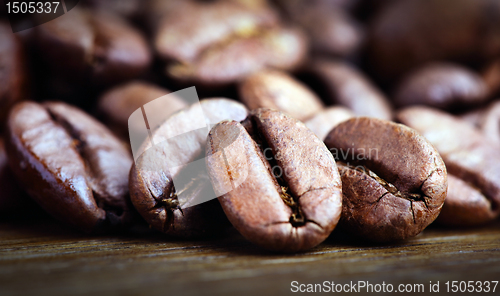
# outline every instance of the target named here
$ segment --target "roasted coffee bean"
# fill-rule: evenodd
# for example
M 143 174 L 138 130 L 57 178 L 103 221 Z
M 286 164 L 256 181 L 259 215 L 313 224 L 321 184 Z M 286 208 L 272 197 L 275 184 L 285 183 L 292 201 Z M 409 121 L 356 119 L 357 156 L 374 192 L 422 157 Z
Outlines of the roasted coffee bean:
M 341 185 L 335 161 L 322 142 L 302 123 L 278 111 L 267 109 L 255 109 L 242 124 L 235 121 L 224 121 L 213 127 L 208 137 L 206 161 L 212 183 L 225 213 L 235 228 L 248 240 L 267 249 L 287 252 L 302 251 L 312 248 L 325 240 L 338 223 L 341 210 Z
M 363 74 L 353 67 L 346 63 L 335 60 L 315 60 L 308 66 L 307 74 L 311 75 L 320 82 L 321 86 L 326 90 L 325 99 L 332 104 L 338 104 L 346 106 L 350 109 L 358 116 L 366 116 L 389 120 L 392 119 L 392 109 L 388 100 L 380 90 L 367 79 Z
M 487 137 L 495 142 L 500 143 L 500 101 L 496 101 L 482 109 L 472 111 L 465 114 L 460 117 L 476 127 Z
M 93 12 L 79 9 L 76 7 L 64 15 L 37 27 L 37 42 L 40 54 L 54 74 L 71 82 L 79 84 L 105 85 L 130 79 L 142 74 L 149 67 L 151 56 L 146 41 L 139 31 L 132 27 L 124 20 L 118 16 L 101 11 Z
M 354 234 L 374 241 L 385 242 L 409 238 L 417 235 L 436 219 L 440 212 L 446 196 L 447 188 L 447 174 L 444 162 L 434 147 L 414 130 L 403 125 L 383 120 L 367 117 L 350 119 L 340 124 L 331 131 L 324 141 L 336 158 L 342 180 L 343 200 L 342 218 L 340 224 Z
M 498 59 L 488 65 L 484 71 L 483 70 L 482 76 L 488 87 L 489 91 L 489 93 L 488 91 L 490 97 L 496 96 L 500 96 L 500 59 Z
M 110 228 L 125 226 L 129 223 L 134 213 L 128 197 L 128 180 L 127 175 L 133 162 L 130 154 L 108 129 L 97 121 L 78 109 L 63 103 L 52 102 L 41 104 L 30 102 L 24 102 L 13 107 L 8 119 L 6 144 L 10 166 L 18 179 L 29 194 L 43 209 L 56 218 L 86 232 L 97 231 L 104 231 Z
M 379 79 L 389 80 L 398 78 L 414 68 L 419 66 L 426 62 L 438 60 L 487 61 L 498 55 L 500 44 L 498 37 L 500 33 L 500 1 L 494 0 L 455 0 L 451 6 L 449 0 L 435 0 L 431 1 L 410 0 L 406 1 L 394 1 L 374 17 L 373 25 L 371 29 L 369 51 L 370 61 Z
M 267 67 L 285 70 L 291 70 L 299 66 L 302 62 L 306 53 L 305 37 L 301 32 L 294 29 L 286 28 L 276 28 L 264 32 L 260 35 L 243 38 L 232 39 L 219 47 L 215 45 L 214 50 L 204 51 L 201 57 L 191 64 L 174 63 L 167 68 L 167 74 L 173 78 L 181 81 L 198 83 L 202 85 L 213 86 L 224 85 L 242 78 L 252 73 Z
M 172 13 L 163 18 L 156 29 L 155 42 L 155 49 L 161 57 L 170 62 L 167 66 L 166 73 L 178 81 L 191 82 L 209 86 L 225 85 L 243 78 L 249 74 L 267 67 L 288 70 L 295 68 L 303 61 L 307 52 L 307 39 L 299 30 L 281 27 L 277 13 L 270 9 L 252 9 L 240 3 L 225 1 L 201 2 L 186 6 L 177 13 Z M 198 22 L 191 22 L 196 18 Z
M 190 11 L 194 8 L 191 6 L 196 6 L 196 0 L 171 0 L 167 1 L 163 0 L 150 0 L 148 1 L 144 1 L 143 0 L 141 4 L 145 6 L 144 9 L 146 13 L 145 21 L 146 25 L 151 32 L 157 32 L 161 29 L 160 26 L 161 22 L 168 17 L 170 17 L 186 9 Z
M 441 212 L 436 221 L 437 222 L 444 225 L 457 226 L 472 226 L 484 224 L 492 221 L 497 218 L 499 214 L 499 210 L 493 211 L 491 203 L 480 191 L 472 185 L 448 173 L 448 191 L 445 203 Z
M 11 106 L 23 98 L 26 90 L 26 73 L 24 65 L 25 57 L 23 53 L 23 49 L 21 43 L 8 24 L 4 22 L 0 22 L 0 106 L 0 130 L 1 130 L 5 122 L 7 114 Z
M 271 27 L 275 26 L 280 22 L 277 14 L 271 10 L 264 14 L 256 14 L 255 12 L 235 3 L 233 4 L 224 1 L 204 2 L 197 2 L 191 1 L 191 5 L 187 6 L 182 10 L 172 14 L 163 19 L 157 30 L 155 40 L 155 46 L 160 56 L 168 60 L 174 60 L 185 63 L 192 62 L 205 50 L 211 45 L 220 43 L 229 37 L 238 37 L 238 35 L 249 34 L 261 27 Z M 185 17 L 198 20 L 198 22 L 193 22 Z
M 33 202 L 27 197 L 25 193 L 20 187 L 14 177 L 12 171 L 9 166 L 4 144 L 4 140 L 0 137 L 0 214 L 4 215 L 5 214 L 9 215 L 21 213 L 33 208 Z
M 448 172 L 465 182 L 480 192 L 488 201 L 491 204 L 490 211 L 497 214 L 500 210 L 500 158 L 498 152 L 500 149 L 500 145 L 486 137 L 475 128 L 466 122 L 444 112 L 434 109 L 426 107 L 410 107 L 400 111 L 397 115 L 398 120 L 407 125 L 415 129 L 425 137 L 434 145 L 441 155 L 446 164 Z M 469 202 L 474 203 L 473 198 Z M 470 205 L 472 209 L 474 205 Z
M 204 155 L 205 144 L 208 131 L 203 113 L 211 124 L 227 119 L 243 120 L 247 115 L 247 109 L 240 103 L 226 99 L 206 99 L 197 104 L 190 106 L 171 116 L 156 129 L 152 132 L 151 139 L 146 141 L 141 148 L 141 153 L 130 173 L 130 189 L 132 202 L 144 219 L 155 229 L 174 236 L 189 237 L 204 236 L 222 232 L 229 225 L 211 187 L 203 160 L 202 168 L 190 169 L 185 164 L 194 162 Z
M 129 130 L 132 134 L 139 131 L 145 122 L 141 122 L 129 121 L 129 117 L 134 111 L 147 103 L 170 93 L 168 90 L 149 83 L 140 81 L 133 81 L 113 88 L 102 95 L 98 102 L 98 112 L 103 120 L 109 128 L 122 138 L 128 140 L 129 136 Z M 158 107 L 166 118 L 167 117 L 179 110 L 187 106 L 187 103 L 175 95 L 170 95 L 168 100 L 162 101 L 164 104 Z
M 431 63 L 417 69 L 406 77 L 398 88 L 395 95 L 395 103 L 397 106 L 420 105 L 426 105 L 443 109 L 448 109 L 466 106 L 478 105 L 484 102 L 487 98 L 487 87 L 481 76 L 462 66 L 450 63 Z
M 239 87 L 240 100 L 251 110 L 259 108 L 268 108 L 281 111 L 293 117 L 302 121 L 310 117 L 323 109 L 323 104 L 319 98 L 306 86 L 287 74 L 283 72 L 272 70 L 268 70 L 255 73 L 243 80 Z
M 323 140 L 332 129 L 336 126 L 342 122 L 347 120 L 355 116 L 353 112 L 348 109 L 344 107 L 338 106 L 333 106 L 325 109 L 319 112 L 311 118 L 304 122 L 307 127 L 317 135 L 319 139 Z
M 284 0 L 279 2 L 280 6 L 291 21 L 304 29 L 311 41 L 311 48 L 314 53 L 332 55 L 342 57 L 352 57 L 358 54 L 364 42 L 364 31 L 362 26 L 347 13 L 338 4 L 331 1 L 294 1 Z

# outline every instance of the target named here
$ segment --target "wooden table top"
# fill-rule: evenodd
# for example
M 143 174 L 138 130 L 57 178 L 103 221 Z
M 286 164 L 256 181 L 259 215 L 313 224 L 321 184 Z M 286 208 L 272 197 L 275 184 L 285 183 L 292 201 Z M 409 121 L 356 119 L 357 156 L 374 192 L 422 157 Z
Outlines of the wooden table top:
M 387 245 L 368 244 L 350 238 L 344 234 L 334 233 L 328 240 L 306 253 L 294 254 L 279 254 L 266 252 L 246 241 L 237 232 L 220 239 L 197 241 L 173 240 L 159 233 L 147 232 L 113 236 L 96 236 L 79 234 L 49 219 L 28 221 L 0 221 L 0 295 L 201 295 L 292 295 L 292 282 L 297 281 L 295 285 L 304 284 L 345 283 L 367 281 L 371 284 L 424 284 L 426 295 L 429 290 L 429 281 L 440 282 L 440 293 L 446 289 L 445 280 L 500 280 L 500 222 L 481 228 L 459 230 L 431 227 L 415 238 L 400 243 Z M 495 293 L 484 293 L 488 295 L 500 295 L 500 286 Z M 368 295 L 360 290 L 352 295 Z

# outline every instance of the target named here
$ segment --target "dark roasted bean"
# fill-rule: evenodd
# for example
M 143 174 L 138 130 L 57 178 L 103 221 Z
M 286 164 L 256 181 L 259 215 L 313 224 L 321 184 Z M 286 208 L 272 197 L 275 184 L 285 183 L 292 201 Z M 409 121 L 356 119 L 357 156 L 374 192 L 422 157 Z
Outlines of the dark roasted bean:
M 5 122 L 6 117 L 11 106 L 23 98 L 26 92 L 26 84 L 25 57 L 23 53 L 23 49 L 20 41 L 16 35 L 12 33 L 10 26 L 4 22 L 0 22 L 0 106 L 0 132 Z
M 139 31 L 132 27 L 124 20 L 117 16 L 102 11 L 94 12 L 79 9 L 76 7 L 61 17 L 37 27 L 37 45 L 46 63 L 58 76 L 78 84 L 105 85 L 118 82 L 136 77 L 144 72 L 150 64 L 151 56 L 146 41 Z
M 128 195 L 128 173 L 133 162 L 130 154 L 121 143 L 106 127 L 77 108 L 61 103 L 54 102 L 39 104 L 32 102 L 25 102 L 14 106 L 8 118 L 6 144 L 10 165 L 16 176 L 33 199 L 47 212 L 63 222 L 87 232 L 106 230 L 110 227 L 122 227 L 130 223 L 134 213 Z
M 252 111 L 248 119 L 241 124 L 235 121 L 225 121 L 213 127 L 209 135 L 207 147 L 207 165 L 213 185 L 225 213 L 235 228 L 246 238 L 252 242 L 271 250 L 286 251 L 303 251 L 315 246 L 327 238 L 339 220 L 341 208 L 341 185 L 335 161 L 322 142 L 302 123 L 278 111 L 267 109 L 257 109 Z
M 337 160 L 342 180 L 343 204 L 341 225 L 356 235 L 375 241 L 385 242 L 409 238 L 417 235 L 436 219 L 442 208 L 447 193 L 447 175 L 444 163 L 437 151 L 428 141 L 414 130 L 403 125 L 379 119 L 366 118 L 353 118 L 338 125 L 326 136 L 325 143 Z
M 470 70 L 459 65 L 448 63 L 433 63 L 424 66 L 411 73 L 401 84 L 398 88 L 395 95 L 395 103 L 397 106 L 420 105 L 426 105 L 443 109 L 448 109 L 466 106 L 481 105 L 487 98 L 487 86 L 481 77 Z
M 141 153 L 130 173 L 130 189 L 132 201 L 135 207 L 147 222 L 156 229 L 173 236 L 190 237 L 204 236 L 222 232 L 228 224 L 211 188 L 207 172 L 201 169 L 190 169 L 184 165 L 195 161 L 204 155 L 205 143 L 208 132 L 204 118 L 201 113 L 198 104 L 194 104 L 171 116 L 152 133 L 151 139 L 144 143 L 141 149 Z M 211 125 L 225 119 L 243 120 L 247 115 L 247 110 L 242 104 L 226 99 L 207 99 L 200 102 L 201 108 Z M 192 132 L 178 134 L 186 130 Z
M 346 106 L 350 109 L 358 116 L 366 116 L 389 120 L 392 119 L 392 109 L 388 100 L 380 90 L 374 85 L 359 71 L 345 62 L 332 60 L 316 60 L 309 65 L 308 73 L 311 74 L 321 82 L 326 91 L 326 99 L 332 104 L 338 104 Z
M 170 91 L 146 82 L 138 81 L 133 81 L 113 88 L 102 95 L 98 102 L 98 112 L 108 127 L 123 139 L 129 139 L 129 133 L 137 133 L 144 123 L 140 122 L 129 121 L 129 117 L 134 111 L 147 103 L 170 93 Z M 179 97 L 172 95 L 165 100 L 163 105 L 157 106 L 161 111 L 165 118 L 188 105 Z
M 497 39 L 500 34 L 500 2 L 496 0 L 455 0 L 451 6 L 449 0 L 434 0 L 430 1 L 412 0 L 405 1 L 393 1 L 375 17 L 371 31 L 369 50 L 370 60 L 379 79 L 396 79 L 424 63 L 437 60 L 487 61 L 498 55 L 500 44 Z

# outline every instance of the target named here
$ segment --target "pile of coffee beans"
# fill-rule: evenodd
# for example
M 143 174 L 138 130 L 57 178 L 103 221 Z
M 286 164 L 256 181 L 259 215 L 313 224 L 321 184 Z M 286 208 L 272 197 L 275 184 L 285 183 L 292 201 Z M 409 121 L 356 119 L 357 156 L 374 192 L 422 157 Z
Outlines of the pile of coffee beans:
M 86 233 L 117 233 L 149 227 L 177 239 L 209 238 L 227 235 L 233 228 L 252 243 L 272 251 L 295 252 L 311 249 L 338 232 L 372 242 L 392 242 L 415 237 L 432 223 L 455 228 L 476 227 L 493 222 L 500 216 L 500 1 L 496 0 L 282 0 L 149 0 L 105 1 L 85 0 L 56 20 L 13 34 L 5 10 L 0 10 L 0 216 L 10 220 L 29 211 L 44 211 L 61 222 Z M 178 91 L 194 86 L 201 101 L 190 101 Z M 139 141 L 130 139 L 141 132 L 145 136 Z

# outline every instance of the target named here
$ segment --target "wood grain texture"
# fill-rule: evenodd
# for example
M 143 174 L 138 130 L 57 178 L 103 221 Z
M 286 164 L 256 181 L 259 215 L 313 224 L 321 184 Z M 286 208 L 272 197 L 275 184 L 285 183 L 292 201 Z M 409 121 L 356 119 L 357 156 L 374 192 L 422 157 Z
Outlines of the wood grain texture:
M 0 295 L 211 295 L 291 295 L 291 280 L 306 284 L 321 284 L 324 280 L 339 283 L 362 280 L 367 280 L 374 284 L 385 282 L 393 284 L 423 283 L 427 292 L 429 281 L 441 280 L 441 291 L 445 280 L 500 280 L 500 223 L 481 228 L 456 230 L 431 227 L 415 238 L 396 244 L 377 245 L 364 243 L 351 239 L 346 234 L 334 233 L 328 240 L 306 253 L 287 255 L 266 252 L 246 241 L 237 232 L 216 240 L 196 241 L 172 240 L 161 234 L 153 232 L 137 232 L 130 234 L 114 236 L 91 236 L 79 234 L 50 220 L 44 219 L 23 222 L 17 221 L 0 221 Z M 351 293 L 356 296 L 366 293 Z

